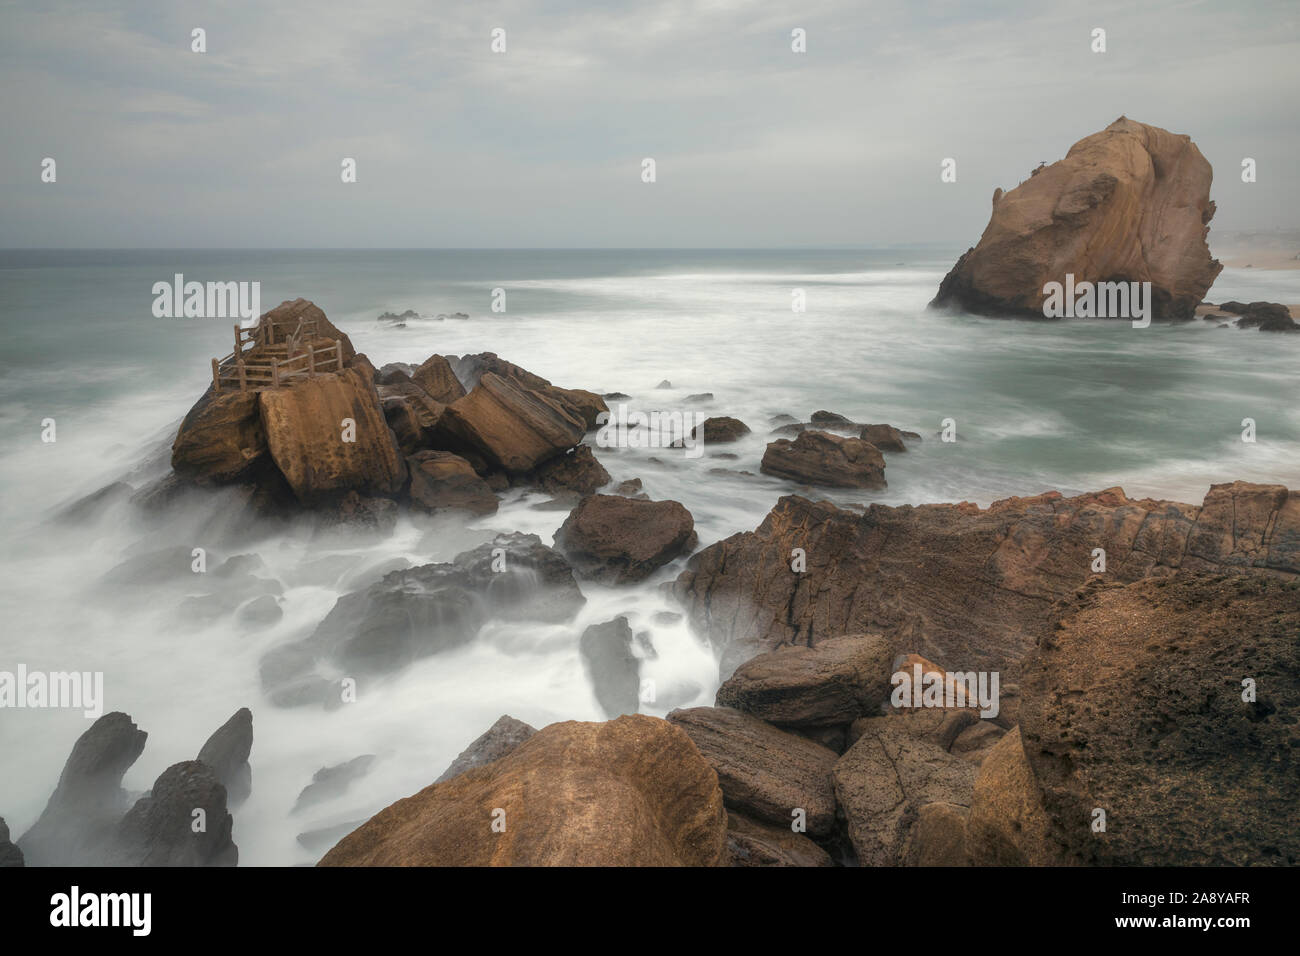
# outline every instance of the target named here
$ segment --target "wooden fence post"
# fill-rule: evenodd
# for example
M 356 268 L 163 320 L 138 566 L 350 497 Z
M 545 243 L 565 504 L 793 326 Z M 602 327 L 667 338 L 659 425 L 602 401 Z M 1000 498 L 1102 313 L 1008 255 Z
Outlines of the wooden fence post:
M 279 386 L 279 361 L 273 358 L 272 359 L 271 369 L 272 373 L 272 386 L 278 388 Z
M 336 361 L 336 371 L 341 373 L 343 369 L 343 357 L 341 341 L 336 339 L 335 343 Z
M 314 378 L 315 370 L 315 352 L 314 345 L 309 343 L 307 349 L 309 378 Z

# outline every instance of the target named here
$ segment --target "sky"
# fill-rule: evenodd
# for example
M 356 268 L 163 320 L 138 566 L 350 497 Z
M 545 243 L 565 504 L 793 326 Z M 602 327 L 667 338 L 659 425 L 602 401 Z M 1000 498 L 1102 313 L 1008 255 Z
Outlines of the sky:
M 1123 115 L 1191 136 L 1215 168 L 1216 230 L 1263 232 L 1299 227 L 1300 2 L 1274 2 L 1019 2 L 654 0 L 576 4 L 558 0 L 283 0 L 256 2 L 0 0 L 0 248 L 814 247 L 976 242 L 987 221 L 994 187 L 1012 188 L 1038 163 L 1062 158 L 1071 144 Z M 956 159 L 957 182 L 940 182 L 943 159 Z M 1240 182 L 1244 157 L 1256 160 L 1257 182 Z M 356 161 L 356 183 L 341 182 L 343 158 Z M 206 53 L 191 52 L 193 29 L 206 30 Z M 1092 52 L 1094 28 L 1106 30 L 1106 52 Z M 806 53 L 791 50 L 794 29 L 806 30 Z M 642 182 L 643 159 L 654 158 L 656 182 Z M 46 157 L 55 159 L 56 182 L 40 180 Z M 495 28 L 505 30 L 505 53 L 491 50 Z

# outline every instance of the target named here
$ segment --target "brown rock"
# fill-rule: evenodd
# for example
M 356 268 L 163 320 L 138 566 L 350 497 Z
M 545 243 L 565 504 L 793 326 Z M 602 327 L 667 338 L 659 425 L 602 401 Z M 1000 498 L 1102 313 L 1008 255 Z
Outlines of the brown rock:
M 491 466 L 518 474 L 529 472 L 545 461 L 578 444 L 586 430 L 582 420 L 565 410 L 543 391 L 530 390 L 490 372 L 485 374 L 469 394 L 448 406 L 438 424 L 438 430 L 455 442 L 461 442 L 482 455 Z
M 688 551 L 695 541 L 693 518 L 684 506 L 674 501 L 648 501 L 613 495 L 592 495 L 581 500 L 555 534 L 556 549 L 565 555 L 580 576 L 613 583 L 626 583 L 644 579 L 660 567 Z
M 1281 495 L 1281 488 L 1243 484 L 1213 487 L 1203 508 L 1179 503 L 1128 499 L 1119 488 L 1067 499 L 1056 493 L 997 502 L 986 510 L 969 503 L 894 507 L 871 505 L 862 515 L 795 496 L 783 497 L 755 532 L 734 535 L 694 555 L 673 588 L 696 629 L 722 651 L 724 677 L 755 653 L 789 643 L 807 643 L 811 635 L 871 632 L 898 635 L 904 644 L 950 670 L 998 671 L 1005 700 L 1020 662 L 1056 621 L 1051 604 L 1067 597 L 1091 575 L 1094 547 L 1107 551 L 1107 579 L 1126 582 L 1181 566 L 1226 569 L 1248 561 L 1281 574 L 1300 570 L 1300 494 Z M 807 572 L 790 571 L 790 552 L 797 547 L 806 550 Z M 1236 525 L 1223 526 L 1235 503 L 1241 504 Z
M 879 714 L 882 704 L 889 703 L 891 664 L 897 653 L 897 642 L 878 635 L 862 634 L 825 639 L 813 645 L 783 645 L 773 651 L 758 655 L 741 665 L 717 692 L 716 705 L 737 709 L 777 725 L 803 727 L 847 724 L 859 717 Z
M 432 445 L 435 428 L 446 406 L 432 398 L 425 390 L 411 380 L 376 387 L 387 423 L 394 434 L 402 453 L 409 456 Z
M 589 495 L 610 482 L 610 475 L 597 459 L 588 445 L 580 444 L 566 454 L 559 455 L 546 461 L 525 478 L 525 482 L 553 495 L 569 492 L 575 492 L 580 495 Z
M 946 803 L 968 808 L 976 770 L 971 764 L 910 733 L 906 720 L 889 716 L 866 720 L 861 738 L 834 764 L 833 777 L 835 797 L 847 822 L 848 836 L 862 865 L 875 866 L 903 864 L 911 831 L 923 806 L 934 803 Z
M 1121 117 L 1105 129 L 1074 144 L 1065 158 L 1045 168 L 998 199 L 978 245 L 962 256 L 943 282 L 932 305 L 956 305 L 981 314 L 1043 316 L 1044 285 L 1072 274 L 1075 282 L 1151 281 L 1155 319 L 1189 319 L 1223 266 L 1212 258 L 1205 238 L 1216 207 L 1209 199 L 1212 169 L 1189 137 Z
M 1008 733 L 989 751 L 977 774 L 967 822 L 966 843 L 972 866 L 1045 866 L 1064 865 L 1069 862 L 1061 848 L 1051 837 L 1051 822 L 1043 808 L 1037 783 L 1025 757 L 1019 728 Z
M 1053 824 L 1052 835 L 1073 860 L 1100 865 L 1185 866 L 1295 865 L 1300 862 L 1300 831 L 1295 827 L 1297 714 L 1300 704 L 1300 580 L 1263 573 L 1211 574 L 1183 571 L 1170 577 L 1109 586 L 1097 579 L 1081 590 L 1025 669 L 1020 727 L 1026 756 Z M 1106 832 L 1094 832 L 1097 808 L 1106 811 Z
M 512 752 L 538 732 L 535 728 L 508 715 L 502 715 L 490 728 L 472 742 L 448 767 L 434 783 L 442 783 L 467 771 L 496 761 Z
M 833 435 L 820 431 L 802 431 L 794 440 L 780 439 L 768 445 L 759 470 L 764 474 L 810 484 L 832 487 L 865 488 L 877 489 L 886 487 L 883 457 L 875 447 L 863 440 Z
M 489 486 L 466 460 L 449 452 L 422 451 L 408 459 L 410 474 L 410 496 L 413 505 L 426 511 L 463 510 L 476 515 L 491 514 L 497 512 L 499 501 Z
M 425 789 L 388 807 L 342 840 L 320 860 L 320 866 L 471 866 L 494 865 L 537 866 L 726 866 L 726 815 L 716 775 L 681 730 L 658 718 L 635 715 L 604 723 L 567 722 L 549 725 L 501 759 Z M 504 833 L 492 830 L 495 810 L 504 822 Z
M 383 495 L 399 492 L 406 480 L 406 467 L 383 415 L 373 381 L 354 368 L 335 374 L 325 374 L 285 387 L 261 392 L 260 410 L 272 458 L 300 500 L 306 503 L 336 497 L 349 490 L 366 491 Z M 344 419 L 351 419 L 355 426 L 355 441 L 343 441 Z
M 882 452 L 906 452 L 907 449 L 903 439 L 903 434 L 897 429 L 887 424 L 868 424 L 863 426 L 859 438 L 873 445 Z
M 712 417 L 707 419 L 701 424 L 692 429 L 692 437 L 698 440 L 702 439 L 705 444 L 717 444 L 733 442 L 752 431 L 745 423 L 737 419 L 729 417 Z
M 414 383 L 424 390 L 434 400 L 444 405 L 453 403 L 467 394 L 466 390 L 456 376 L 449 362 L 445 357 L 436 354 L 431 356 L 415 370 L 411 377 Z
M 732 867 L 829 867 L 835 864 L 828 853 L 806 836 L 792 831 L 789 826 L 781 827 L 759 822 L 737 812 L 728 812 L 728 849 Z
M 550 401 L 584 422 L 586 431 L 596 427 L 598 414 L 609 411 L 607 405 L 601 396 L 589 391 L 578 389 L 567 389 L 552 385 L 549 381 L 499 357 L 494 353 L 488 352 L 461 357 L 450 356 L 450 362 L 461 382 L 471 390 L 480 382 L 483 375 L 490 372 L 515 383 L 526 389 L 546 395 Z
M 258 410 L 258 393 L 252 391 L 215 393 L 209 388 L 183 420 L 172 448 L 171 464 L 177 474 L 191 481 L 218 484 L 235 482 L 245 477 L 268 451 L 265 431 Z
M 932 866 L 957 867 L 970 865 L 966 847 L 966 822 L 969 808 L 947 803 L 933 803 L 922 806 L 917 813 L 917 819 L 911 830 L 903 855 L 904 865 L 927 867 Z
M 275 343 L 283 343 L 304 320 L 315 323 L 317 339 L 330 339 L 339 341 L 343 347 L 343 357 L 346 364 L 356 353 L 349 337 L 330 322 L 323 311 L 311 301 L 301 298 L 294 300 L 287 300 L 262 315 L 259 319 L 259 326 L 274 326 Z
M 808 834 L 815 836 L 829 835 L 835 823 L 835 799 L 829 776 L 837 758 L 834 752 L 807 739 L 730 708 L 698 707 L 671 711 L 667 720 L 683 729 L 715 770 L 728 806 L 767 822 L 788 827 L 795 821 L 795 810 L 804 810 Z

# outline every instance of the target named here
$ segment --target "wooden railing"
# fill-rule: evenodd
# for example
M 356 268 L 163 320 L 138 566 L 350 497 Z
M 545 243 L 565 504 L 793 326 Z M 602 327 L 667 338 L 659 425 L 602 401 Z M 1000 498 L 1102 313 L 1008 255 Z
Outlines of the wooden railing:
M 235 350 L 221 359 L 212 358 L 213 391 L 220 394 L 224 383 L 245 392 L 248 388 L 277 387 L 305 374 L 309 379 L 320 373 L 343 371 L 344 365 L 342 342 L 328 338 L 318 345 L 316 320 L 303 318 L 296 327 L 277 347 L 275 341 L 275 327 L 273 323 L 248 329 L 235 326 Z M 276 354 L 282 348 L 286 357 L 281 358 Z

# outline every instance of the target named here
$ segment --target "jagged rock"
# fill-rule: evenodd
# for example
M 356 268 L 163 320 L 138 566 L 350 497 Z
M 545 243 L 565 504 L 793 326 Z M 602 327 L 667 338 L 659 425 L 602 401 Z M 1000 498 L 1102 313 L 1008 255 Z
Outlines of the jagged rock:
M 696 541 L 693 518 L 688 510 L 677 501 L 648 501 L 613 495 L 592 495 L 581 500 L 555 535 L 556 548 L 567 557 L 580 576 L 611 583 L 627 583 L 641 580 L 690 549 Z
M 873 445 L 882 452 L 903 452 L 907 451 L 903 438 L 903 434 L 897 429 L 887 424 L 866 424 L 862 428 L 858 438 Z
M 974 766 L 910 732 L 906 720 L 891 716 L 865 720 L 862 735 L 833 766 L 834 795 L 847 822 L 847 833 L 860 863 L 871 866 L 892 866 L 904 863 L 909 836 L 923 806 L 934 803 L 946 803 L 968 808 L 975 775 Z
M 1257 328 L 1261 331 L 1283 332 L 1300 330 L 1300 326 L 1293 319 L 1289 308 L 1284 304 L 1258 301 L 1247 304 L 1236 302 L 1225 303 L 1221 309 L 1241 316 L 1236 323 L 1239 328 Z
M 232 807 L 244 802 L 251 792 L 251 768 L 248 761 L 253 741 L 253 728 L 251 711 L 247 708 L 240 708 L 231 718 L 209 737 L 199 752 L 197 759 L 212 769 L 218 781 L 226 788 L 228 805 Z
M 866 634 L 828 638 L 813 645 L 784 645 L 746 661 L 718 688 L 717 706 L 733 708 L 780 726 L 807 727 L 847 724 L 860 717 L 879 714 L 882 705 L 889 701 L 891 664 L 898 652 L 897 641 L 880 635 Z
M 349 491 L 386 495 L 401 491 L 406 481 L 406 467 L 384 417 L 373 381 L 355 369 L 346 369 L 340 373 L 323 375 L 285 387 L 261 392 L 260 410 L 272 458 L 300 501 L 309 504 L 337 497 Z M 344 420 L 351 420 L 354 440 L 345 441 Z
M 385 386 L 405 384 L 412 381 L 411 377 L 416 367 L 408 363 L 395 362 L 397 363 L 388 363 L 379 368 L 376 373 L 375 380 L 377 386 Z
M 359 678 L 392 671 L 415 660 L 470 642 L 488 617 L 558 623 L 570 620 L 585 602 L 568 563 L 535 535 L 513 534 L 498 536 L 477 548 L 458 555 L 452 563 L 432 564 L 391 572 L 375 585 L 342 596 L 311 636 L 302 641 L 274 648 L 261 659 L 262 684 L 279 706 L 338 701 L 337 677 Z
M 1020 726 L 1025 754 L 1053 825 L 1052 836 L 1072 860 L 1098 865 L 1185 866 L 1295 865 L 1300 862 L 1300 833 L 1294 825 L 1297 774 L 1295 714 L 1300 705 L 1300 583 L 1294 575 L 1183 573 L 1124 585 L 1096 579 L 1078 593 L 1053 632 L 1043 638 L 1025 670 Z M 1107 815 L 1105 833 L 1092 830 L 1098 807 Z
M 717 866 L 726 864 L 726 814 L 715 774 L 680 728 L 656 718 L 636 714 L 605 723 L 564 722 L 547 726 L 503 758 L 430 787 L 385 809 L 340 842 L 321 860 L 320 866 L 467 865 Z
M 472 389 L 480 383 L 483 375 L 490 372 L 546 397 L 549 401 L 563 409 L 570 415 L 584 422 L 586 431 L 596 427 L 598 414 L 610 411 L 601 396 L 586 390 L 561 388 L 553 385 L 547 380 L 501 358 L 494 353 L 487 352 L 463 357 L 450 356 L 449 360 L 457 376 L 467 389 Z
M 810 484 L 834 487 L 879 489 L 886 487 L 883 455 L 872 445 L 859 439 L 833 435 L 820 431 L 801 431 L 793 441 L 780 439 L 768 445 L 759 470 L 764 474 Z
M 410 473 L 410 496 L 413 505 L 427 511 L 460 510 L 476 515 L 492 514 L 498 510 L 498 499 L 485 480 L 480 477 L 466 460 L 449 452 L 421 451 L 407 460 Z
M 435 441 L 435 430 L 446 406 L 437 401 L 413 381 L 376 386 L 385 420 L 392 431 L 402 453 L 408 456 L 428 447 Z
M 949 670 L 999 671 L 1004 692 L 1026 654 L 1056 621 L 1050 605 L 1069 595 L 1090 576 L 1095 547 L 1106 550 L 1108 580 L 1130 581 L 1181 566 L 1207 568 L 1255 567 L 1300 574 L 1300 496 L 1281 487 L 1237 483 L 1212 487 L 1203 506 L 1128 499 L 1119 488 L 1067 499 L 1055 493 L 996 502 L 986 510 L 969 503 L 894 507 L 871 505 L 862 515 L 794 496 L 783 497 L 755 532 L 734 535 L 694 555 L 672 589 L 689 614 L 694 629 L 721 650 L 723 677 L 755 653 L 786 643 L 807 643 L 811 635 L 874 632 L 899 636 L 908 646 Z M 794 574 L 789 563 L 792 548 L 805 549 L 808 570 Z
M 731 866 L 736 867 L 829 867 L 835 864 L 827 852 L 806 836 L 792 831 L 790 826 L 780 827 L 760 822 L 732 810 L 728 815 L 727 843 Z
M 342 344 L 342 350 L 345 363 L 351 359 L 356 353 L 349 337 L 330 322 L 323 311 L 312 302 L 301 297 L 295 300 L 283 302 L 259 318 L 259 325 L 274 325 L 277 329 L 277 342 L 282 342 L 285 336 L 292 333 L 301 321 L 315 321 L 317 338 L 324 338 L 336 340 Z
M 566 491 L 588 496 L 611 481 L 611 477 L 586 444 L 580 444 L 567 453 L 550 459 L 542 464 L 524 479 L 525 483 L 533 485 L 550 494 L 559 494 Z
M 259 392 L 224 391 L 216 394 L 210 387 L 183 419 L 172 448 L 171 464 L 176 474 L 191 482 L 221 484 L 236 482 L 247 476 L 261 457 L 268 452 L 267 434 L 259 412 Z
M 467 394 L 465 386 L 460 382 L 447 359 L 441 355 L 435 354 L 426 359 L 411 375 L 412 381 L 426 392 L 430 397 L 443 405 L 451 404 Z
M 364 754 L 341 764 L 322 768 L 314 773 L 312 780 L 300 793 L 290 813 L 297 813 L 309 807 L 343 795 L 355 780 L 359 779 L 367 774 L 375 758 L 374 754 Z
M 111 842 L 113 829 L 127 806 L 127 796 L 121 785 L 122 777 L 143 751 L 147 737 L 124 712 L 112 712 L 99 718 L 78 738 L 64 767 L 57 786 L 41 816 L 18 842 L 30 866 L 94 865 L 102 860 Z
M 707 419 L 701 424 L 692 429 L 691 436 L 698 441 L 702 439 L 705 444 L 716 444 L 733 442 L 750 433 L 749 427 L 743 422 L 737 419 L 728 417 L 712 417 Z
M 621 616 L 610 621 L 589 626 L 582 635 L 579 644 L 580 655 L 597 700 L 606 716 L 612 718 L 624 714 L 633 714 L 638 712 L 640 685 L 639 676 L 640 660 L 631 653 L 633 637 L 627 618 Z
M 434 783 L 442 783 L 467 771 L 493 762 L 512 752 L 538 732 L 535 728 L 508 715 L 503 715 L 487 730 L 462 751 Z
M 414 310 L 408 309 L 399 314 L 390 311 L 386 311 L 379 315 L 378 321 L 382 322 L 399 323 L 404 323 L 411 320 L 417 320 L 421 317 L 419 313 Z
M 560 454 L 578 444 L 586 430 L 582 419 L 567 411 L 544 392 L 530 389 L 487 371 L 468 395 L 447 406 L 438 424 L 438 432 L 454 445 L 464 445 L 481 454 L 491 466 L 516 474 L 528 473 L 543 462 Z
M 1044 285 L 1049 282 L 1064 283 L 1070 273 L 1076 282 L 1151 281 L 1154 319 L 1189 319 L 1223 267 L 1211 257 L 1206 238 L 1216 205 L 1208 199 L 1213 171 L 1190 138 L 1122 117 L 1106 128 L 1073 144 L 1065 159 L 1050 165 L 999 198 L 978 245 L 963 255 L 944 279 L 932 306 L 955 305 L 981 314 L 1043 317 Z
M 807 832 L 813 836 L 827 836 L 834 826 L 836 805 L 830 777 L 837 754 L 801 736 L 777 728 L 757 718 L 729 708 L 697 707 L 675 710 L 668 715 L 668 721 L 681 727 L 715 770 L 728 806 L 772 824 L 790 826 L 798 809 L 806 812 Z
M 236 866 L 239 851 L 232 840 L 233 819 L 227 810 L 225 790 L 210 767 L 199 761 L 185 761 L 171 766 L 158 777 L 150 793 L 136 802 L 117 826 L 113 836 L 112 865 L 162 867 Z M 204 828 L 195 833 L 195 811 L 203 812 Z
M 1052 824 L 1044 810 L 1038 786 L 1024 753 L 1020 731 L 1018 727 L 1005 735 L 992 747 L 978 771 L 967 821 L 965 843 L 973 866 L 1064 866 L 1070 862 L 1051 834 Z
M 25 863 L 23 852 L 11 841 L 8 827 L 3 818 L 0 818 L 0 868 L 10 868 L 23 867 Z

